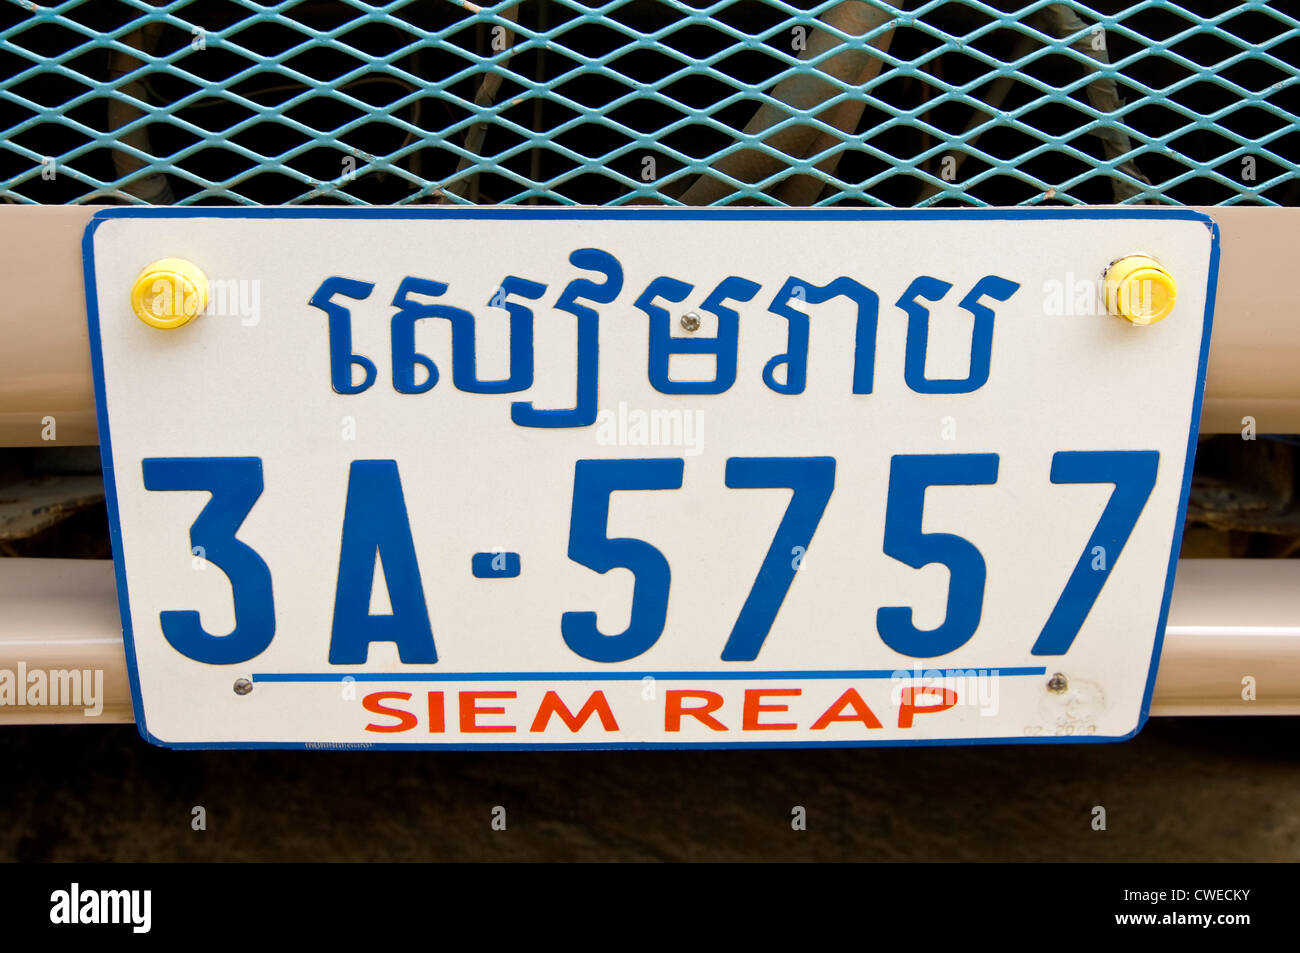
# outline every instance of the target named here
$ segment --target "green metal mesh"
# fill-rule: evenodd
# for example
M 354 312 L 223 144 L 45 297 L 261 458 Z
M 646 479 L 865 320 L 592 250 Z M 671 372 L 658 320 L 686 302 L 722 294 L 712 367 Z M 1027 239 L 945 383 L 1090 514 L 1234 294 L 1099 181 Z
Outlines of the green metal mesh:
M 1193 0 L 1123 3 L 784 2 L 641 0 L 474 3 L 451 0 L 149 3 L 142 0 L 48 3 L 8 0 L 0 12 L 0 197 L 19 203 L 286 204 L 512 203 L 859 204 L 897 206 L 1061 203 L 1300 204 L 1296 172 L 1300 151 L 1300 22 L 1281 4 Z

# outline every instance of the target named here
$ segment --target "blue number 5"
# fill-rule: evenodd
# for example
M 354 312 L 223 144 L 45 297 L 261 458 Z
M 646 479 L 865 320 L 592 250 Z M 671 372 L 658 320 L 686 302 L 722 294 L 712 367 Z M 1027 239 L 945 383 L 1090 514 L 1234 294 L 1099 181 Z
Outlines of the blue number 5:
M 912 607 L 883 607 L 877 611 L 877 627 L 882 640 L 895 651 L 917 658 L 937 657 L 955 650 L 972 638 L 981 618 L 986 569 L 981 553 L 969 540 L 950 534 L 921 532 L 925 490 L 932 485 L 988 485 L 997 482 L 998 454 L 966 454 L 898 455 L 892 457 L 884 534 L 884 553 L 916 569 L 938 561 L 951 571 L 945 619 L 935 630 L 920 630 L 913 625 Z
M 234 603 L 235 627 L 228 635 L 214 636 L 205 631 L 195 610 L 160 612 L 161 631 L 169 644 L 186 657 L 208 664 L 238 664 L 256 657 L 268 647 L 276 631 L 270 571 L 260 555 L 234 536 L 264 489 L 260 458 L 200 457 L 196 458 L 147 458 L 142 461 L 144 486 L 151 491 L 210 491 L 212 496 L 190 528 L 191 551 L 222 569 L 230 581 Z
M 614 490 L 678 489 L 683 484 L 684 460 L 678 458 L 630 460 L 580 460 L 576 463 L 568 557 L 574 561 L 603 574 L 614 568 L 628 568 L 635 576 L 630 622 L 625 632 L 607 637 L 597 629 L 595 611 L 564 612 L 560 621 L 564 641 L 576 653 L 597 662 L 622 662 L 648 651 L 660 637 L 665 626 L 671 569 L 660 551 L 643 540 L 606 537 L 610 497 Z
M 1032 649 L 1033 655 L 1063 655 L 1067 652 L 1089 613 L 1143 510 L 1155 483 L 1159 457 L 1158 451 L 1063 451 L 1053 454 L 1050 476 L 1053 484 L 1112 483 L 1115 488 L 1077 564 Z

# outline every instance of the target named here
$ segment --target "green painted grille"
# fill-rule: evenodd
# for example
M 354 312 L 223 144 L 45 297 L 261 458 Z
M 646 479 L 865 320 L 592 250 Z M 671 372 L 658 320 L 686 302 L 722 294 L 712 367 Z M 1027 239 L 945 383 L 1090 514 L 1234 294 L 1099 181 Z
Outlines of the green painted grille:
M 121 202 L 162 204 L 435 203 L 1010 205 L 1043 203 L 1299 204 L 1300 23 L 1294 6 L 1261 2 L 1012 3 L 752 2 L 617 0 L 603 4 L 554 0 L 477 6 L 460 0 L 146 3 L 141 0 L 47 3 L 7 0 L 0 13 L 0 196 L 17 203 Z

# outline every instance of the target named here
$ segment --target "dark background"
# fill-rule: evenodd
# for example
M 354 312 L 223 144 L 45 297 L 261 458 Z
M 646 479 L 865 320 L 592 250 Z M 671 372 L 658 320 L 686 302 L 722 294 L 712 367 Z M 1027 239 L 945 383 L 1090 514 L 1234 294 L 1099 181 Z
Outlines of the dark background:
M 483 753 L 425 752 L 168 751 L 147 745 L 131 726 L 0 727 L 0 861 L 126 861 L 861 860 L 1300 861 L 1300 718 L 1152 719 L 1136 739 L 1122 744 L 812 750 Z M 491 830 L 491 811 L 498 804 L 507 810 L 507 831 Z M 807 831 L 791 830 L 791 808 L 807 808 Z M 207 831 L 191 830 L 191 808 L 207 809 Z M 1092 830 L 1093 806 L 1106 807 L 1107 831 Z

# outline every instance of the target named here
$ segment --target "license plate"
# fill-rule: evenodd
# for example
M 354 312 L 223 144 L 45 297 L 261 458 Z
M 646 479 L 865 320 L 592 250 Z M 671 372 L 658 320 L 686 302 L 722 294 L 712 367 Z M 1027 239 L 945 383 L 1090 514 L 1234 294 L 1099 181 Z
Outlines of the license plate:
M 1202 396 L 1218 255 L 1213 221 L 1188 209 L 887 210 L 423 208 L 402 209 L 116 209 L 97 212 L 84 238 L 90 337 L 119 598 L 137 722 L 147 740 L 168 746 L 571 748 L 791 746 L 1117 740 L 1135 735 L 1147 717 L 1178 552 Z M 1142 296 L 1102 280 L 1135 255 L 1177 283 L 1172 313 L 1143 327 L 1108 312 Z

